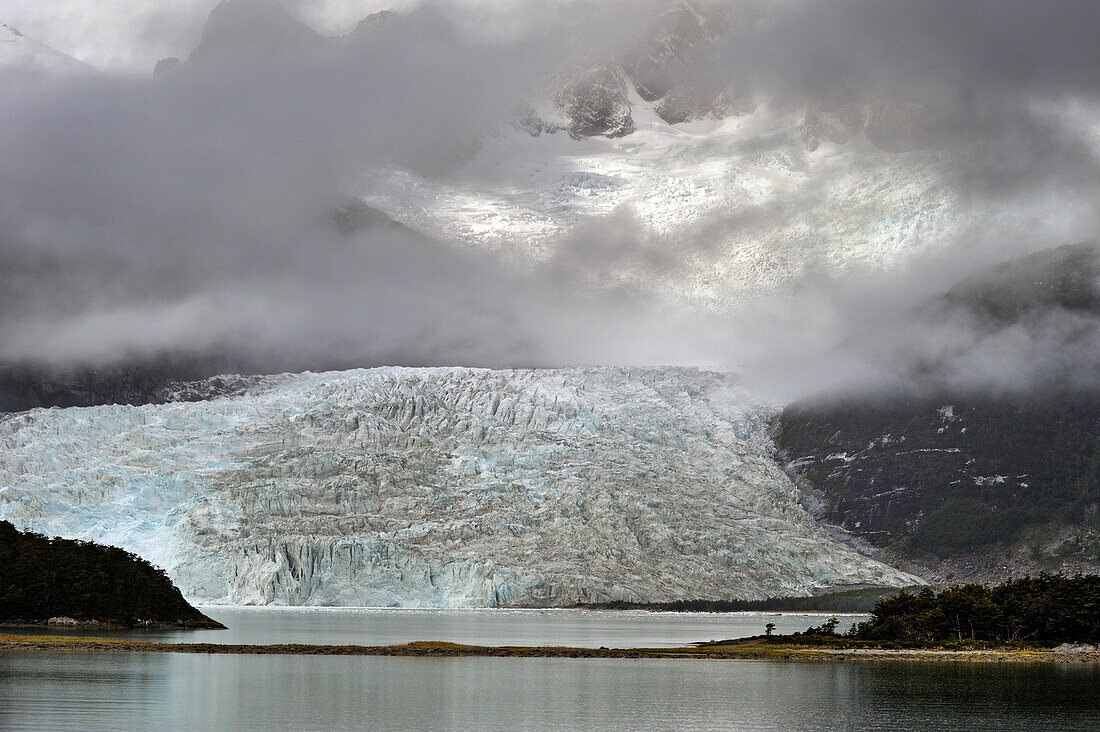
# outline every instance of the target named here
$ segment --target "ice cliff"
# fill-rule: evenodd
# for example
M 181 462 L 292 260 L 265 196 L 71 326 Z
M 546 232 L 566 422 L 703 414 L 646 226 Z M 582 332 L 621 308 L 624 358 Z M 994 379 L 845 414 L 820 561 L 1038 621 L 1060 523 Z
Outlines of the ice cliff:
M 388 368 L 266 378 L 241 394 L 188 403 L 34 410 L 0 416 L 0 517 L 37 531 L 120 545 L 163 567 L 189 598 L 207 602 L 393 606 L 540 606 L 623 598 L 642 601 L 720 597 L 754 598 L 847 583 L 909 584 L 914 579 L 831 540 L 799 504 L 795 488 L 772 459 L 766 414 L 754 408 L 731 376 L 694 370 L 580 369 L 528 371 Z

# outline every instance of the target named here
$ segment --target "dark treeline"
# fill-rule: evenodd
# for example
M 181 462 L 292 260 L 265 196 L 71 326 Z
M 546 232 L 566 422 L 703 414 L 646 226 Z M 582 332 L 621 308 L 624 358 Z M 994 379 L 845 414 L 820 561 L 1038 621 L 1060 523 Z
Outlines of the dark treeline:
M 128 625 L 145 624 L 167 624 L 194 627 L 222 627 L 189 604 L 163 571 L 123 549 L 81 541 L 52 538 L 29 532 L 19 532 L 10 522 L 0 521 L 0 623 L 40 623 L 61 616 L 83 621 L 111 622 Z
M 820 595 L 801 597 L 777 597 L 760 600 L 687 600 L 658 603 L 641 603 L 618 601 L 579 605 L 586 609 L 629 610 L 645 610 L 659 612 L 789 612 L 811 611 L 834 612 L 869 612 L 881 598 L 897 594 L 900 589 L 888 587 L 870 587 L 857 589 L 838 591 Z
M 784 638 L 808 642 L 841 638 L 913 646 L 975 641 L 1003 644 L 1053 645 L 1065 642 L 1100 644 L 1100 575 L 1042 575 L 1011 580 L 996 586 L 968 584 L 936 591 L 928 587 L 916 593 L 907 591 L 879 600 L 867 621 L 858 624 L 845 636 L 837 636 L 835 619 L 801 634 Z

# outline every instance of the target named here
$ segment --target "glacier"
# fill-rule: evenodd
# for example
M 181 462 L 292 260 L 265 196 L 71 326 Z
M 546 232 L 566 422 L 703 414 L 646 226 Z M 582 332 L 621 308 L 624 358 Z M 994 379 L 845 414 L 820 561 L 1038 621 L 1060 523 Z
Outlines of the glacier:
M 0 517 L 31 530 L 119 545 L 164 568 L 189 599 L 206 603 L 421 607 L 557 606 L 604 600 L 660 601 L 694 598 L 758 598 L 850 584 L 910 585 L 921 581 L 832 540 L 799 503 L 798 491 L 772 458 L 768 407 L 754 403 L 731 374 L 688 369 L 585 368 L 499 371 L 465 368 L 393 368 L 287 375 L 251 380 L 239 393 L 198 402 L 35 410 L 0 416 Z

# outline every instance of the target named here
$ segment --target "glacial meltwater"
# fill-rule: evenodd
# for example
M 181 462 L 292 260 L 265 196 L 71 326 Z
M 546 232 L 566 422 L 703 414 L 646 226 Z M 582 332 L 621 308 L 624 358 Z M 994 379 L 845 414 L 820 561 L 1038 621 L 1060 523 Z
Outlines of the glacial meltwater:
M 657 613 L 642 611 L 601 611 L 565 609 L 396 609 L 373 608 L 201 606 L 203 612 L 229 629 L 204 631 L 55 628 L 7 629 L 3 632 L 33 635 L 56 634 L 135 639 L 163 642 L 191 642 L 237 644 L 270 644 L 389 645 L 420 641 L 441 641 L 477 645 L 557 645 L 579 647 L 673 647 L 704 641 L 746 637 L 764 633 L 766 623 L 774 623 L 776 634 L 802 631 L 836 616 L 842 632 L 865 615 L 853 614 L 791 613 Z
M 0 653 L 0 729 L 315 730 L 348 729 L 574 729 L 891 730 L 1100 730 L 1100 664 L 1041 664 L 913 662 L 805 662 L 669 659 L 459 658 L 287 656 L 17 651 Z M 238 643 L 328 643 L 385 644 L 419 640 L 443 640 L 479 644 L 661 646 L 755 634 L 772 621 L 780 632 L 803 629 L 828 617 L 814 614 L 693 614 L 551 610 L 485 611 L 207 608 L 205 612 L 230 626 L 228 631 L 128 633 L 145 639 Z M 104 636 L 127 632 L 98 630 L 88 634 Z

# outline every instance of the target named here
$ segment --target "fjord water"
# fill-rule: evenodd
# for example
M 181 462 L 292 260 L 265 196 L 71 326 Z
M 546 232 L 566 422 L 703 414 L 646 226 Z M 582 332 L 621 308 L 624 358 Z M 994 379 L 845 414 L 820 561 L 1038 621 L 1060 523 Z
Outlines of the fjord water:
M 90 729 L 228 730 L 443 729 L 558 729 L 891 730 L 1094 730 L 1100 728 L 1100 668 L 1096 665 L 938 663 L 916 662 L 803 663 L 659 659 L 437 658 L 277 656 L 51 652 L 0 653 L 0 728 L 51 730 Z
M 90 653 L 29 651 L 0 653 L 0 729 L 160 729 L 164 730 L 337 729 L 800 729 L 979 730 L 992 729 L 1067 730 L 1100 728 L 1100 666 L 930 663 L 917 662 L 803 663 L 661 659 L 429 658 Z M 693 641 L 754 635 L 772 621 L 781 633 L 804 629 L 823 620 L 821 614 L 793 613 L 694 614 L 563 610 L 416 610 L 206 607 L 203 611 L 230 626 L 227 631 L 84 631 L 55 629 L 51 632 L 135 637 L 173 642 L 393 644 L 419 639 L 481 644 L 608 646 L 675 646 Z M 859 616 L 842 616 L 846 626 Z
M 463 609 L 302 608 L 203 606 L 201 611 L 229 628 L 217 631 L 33 628 L 5 632 L 119 637 L 164 642 L 190 642 L 244 644 L 269 644 L 388 645 L 420 641 L 442 641 L 478 645 L 559 645 L 579 647 L 673 647 L 701 641 L 746 637 L 763 633 L 767 623 L 775 623 L 777 633 L 800 632 L 827 619 L 831 615 L 816 613 L 657 613 L 641 611 L 598 611 L 571 609 Z M 865 615 L 837 614 L 841 632 Z

